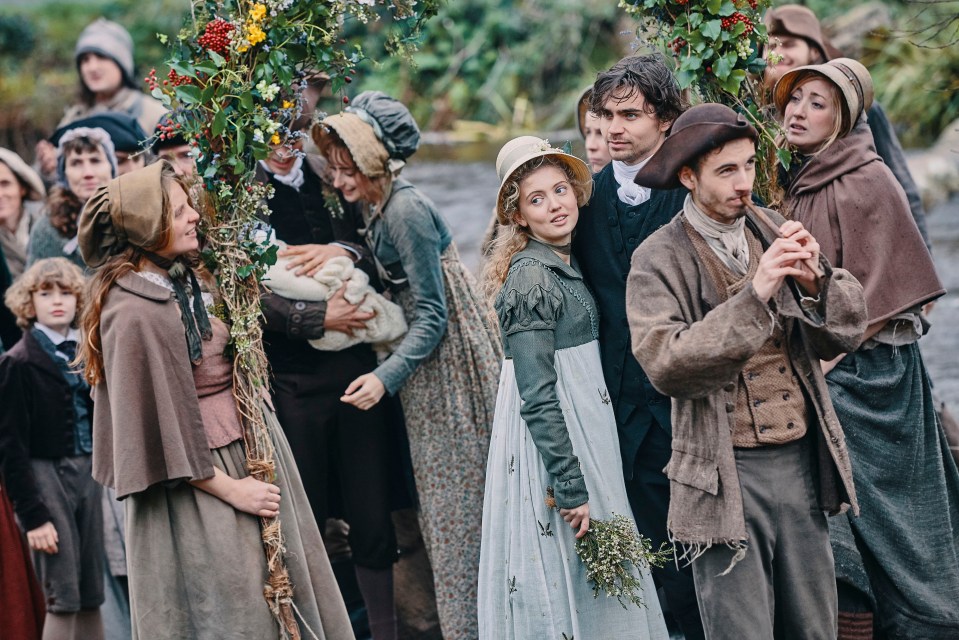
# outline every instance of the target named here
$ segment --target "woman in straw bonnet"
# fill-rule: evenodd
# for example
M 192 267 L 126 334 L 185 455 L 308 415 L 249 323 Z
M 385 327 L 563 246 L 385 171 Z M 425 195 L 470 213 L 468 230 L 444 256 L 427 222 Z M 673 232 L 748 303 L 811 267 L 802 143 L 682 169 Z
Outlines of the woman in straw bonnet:
M 329 164 L 334 184 L 347 202 L 365 204 L 365 236 L 384 284 L 406 314 L 409 330 L 396 350 L 371 373 L 358 377 L 345 391 L 343 400 L 363 409 L 374 406 L 386 394 L 399 394 L 404 411 L 419 502 L 421 528 L 432 565 L 441 629 L 446 640 L 476 638 L 476 577 L 479 558 L 482 492 L 500 359 L 498 338 L 483 322 L 489 310 L 474 290 L 474 281 L 460 261 L 447 224 L 422 192 L 397 175 L 419 144 L 419 129 L 406 107 L 381 92 L 364 92 L 342 113 L 327 117 L 313 129 L 314 140 Z
M 484 273 L 484 284 L 499 321 L 507 357 L 500 380 L 486 482 L 479 598 L 481 639 L 574 638 L 639 639 L 668 637 L 649 568 L 636 568 L 646 606 L 625 605 L 610 597 L 595 599 L 584 565 L 575 552 L 574 539 L 586 535 L 591 519 L 631 515 L 624 483 L 615 421 L 602 372 L 598 344 L 598 309 L 569 250 L 579 210 L 588 200 L 593 187 L 589 169 L 582 161 L 530 135 L 507 142 L 498 155 L 497 170 L 501 180 L 495 212 L 501 229 Z
M 96 269 L 81 324 L 85 339 L 81 353 L 87 379 L 94 387 L 94 477 L 126 502 L 126 536 L 133 638 L 279 638 L 282 634 L 263 595 L 268 573 L 258 518 L 281 515 L 287 564 L 294 587 L 294 605 L 303 638 L 353 639 L 346 612 L 285 437 L 268 406 L 262 408 L 275 448 L 276 484 L 264 483 L 248 476 L 241 420 L 233 393 L 233 364 L 225 354 L 229 330 L 220 320 L 208 316 L 194 268 L 198 244 L 197 231 L 198 213 L 193 209 L 184 179 L 176 176 L 171 165 L 163 161 L 112 180 L 88 201 L 80 221 L 79 247 L 88 266 Z
M 785 140 L 800 156 L 786 178 L 785 208 L 820 241 L 822 254 L 835 266 L 847 269 L 864 285 L 869 325 L 859 350 L 824 364 L 833 404 L 845 431 L 862 517 L 830 522 L 840 588 L 840 610 L 851 613 L 866 607 L 850 584 L 874 595 L 879 627 L 892 638 L 955 638 L 959 633 L 959 612 L 954 605 L 959 591 L 959 475 L 936 416 L 928 378 L 917 344 L 929 326 L 920 308 L 944 293 L 902 190 L 890 170 L 877 155 L 864 114 L 873 100 L 873 82 L 866 68 L 852 59 L 837 58 L 825 64 L 800 67 L 785 73 L 774 88 L 774 103 L 784 119 Z

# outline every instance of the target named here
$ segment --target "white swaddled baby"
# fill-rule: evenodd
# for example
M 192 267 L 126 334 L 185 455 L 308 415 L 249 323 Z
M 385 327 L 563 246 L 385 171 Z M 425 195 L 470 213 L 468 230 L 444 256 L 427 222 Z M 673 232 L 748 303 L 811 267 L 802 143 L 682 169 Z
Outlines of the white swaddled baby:
M 344 297 L 350 304 L 359 305 L 359 311 L 376 313 L 366 324 L 365 328 L 355 330 L 352 336 L 339 331 L 326 331 L 323 337 L 308 341 L 313 348 L 326 351 L 339 351 L 359 343 L 371 343 L 376 351 L 392 351 L 392 347 L 407 331 L 407 325 L 401 308 L 374 290 L 366 273 L 356 267 L 351 259 L 346 257 L 337 257 L 327 260 L 314 276 L 297 276 L 294 269 L 286 269 L 290 259 L 281 258 L 268 270 L 263 282 L 271 291 L 284 298 L 314 302 L 327 301 L 340 289 L 344 287 Z M 284 242 L 275 241 L 282 251 L 286 246 Z

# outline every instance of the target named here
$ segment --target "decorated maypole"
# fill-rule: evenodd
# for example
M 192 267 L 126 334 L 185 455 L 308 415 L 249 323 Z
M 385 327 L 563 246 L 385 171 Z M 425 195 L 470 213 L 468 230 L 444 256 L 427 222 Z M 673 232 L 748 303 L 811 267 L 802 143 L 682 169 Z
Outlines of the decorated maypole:
M 681 88 L 691 90 L 702 102 L 721 102 L 743 114 L 760 132 L 756 191 L 768 202 L 774 201 L 776 163 L 788 167 L 790 156 L 789 150 L 776 148 L 775 139 L 780 132 L 778 125 L 763 112 L 766 101 L 763 94 L 762 74 L 769 60 L 763 56 L 768 37 L 762 18 L 772 0 L 621 0 L 620 6 L 641 24 L 635 33 L 640 41 L 673 57 L 676 62 L 676 76 Z
M 364 23 L 378 19 L 376 3 L 391 11 L 394 27 L 414 35 L 423 21 L 435 12 L 435 3 L 412 0 L 193 0 L 188 24 L 175 38 L 161 37 L 171 48 L 170 73 L 162 80 L 153 71 L 147 79 L 154 95 L 175 111 L 174 122 L 160 137 L 179 133 L 194 147 L 204 213 L 205 259 L 215 273 L 222 302 L 218 312 L 231 328 L 234 369 L 234 393 L 243 419 L 248 471 L 255 478 L 271 483 L 275 477 L 273 443 L 262 412 L 269 371 L 262 344 L 259 279 L 275 258 L 275 251 L 262 243 L 254 232 L 271 189 L 254 181 L 256 163 L 268 155 L 272 146 L 293 143 L 290 125 L 301 113 L 301 94 L 310 76 L 321 72 L 329 77 L 334 91 L 342 90 L 363 55 L 356 46 L 351 48 L 338 36 L 347 20 L 358 20 Z M 281 628 L 281 637 L 302 637 L 292 603 L 293 585 L 285 565 L 281 522 L 278 518 L 261 518 L 262 539 L 270 571 L 263 593 Z M 407 41 L 395 34 L 390 41 L 400 50 Z

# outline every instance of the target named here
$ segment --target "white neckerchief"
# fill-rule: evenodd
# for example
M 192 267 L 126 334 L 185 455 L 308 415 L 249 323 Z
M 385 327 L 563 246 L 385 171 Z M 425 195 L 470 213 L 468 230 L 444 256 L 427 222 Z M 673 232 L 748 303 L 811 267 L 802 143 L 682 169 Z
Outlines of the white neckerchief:
M 741 276 L 747 274 L 749 262 L 749 247 L 745 233 L 745 216 L 741 217 L 731 224 L 724 224 L 709 217 L 698 208 L 694 202 L 691 194 L 687 194 L 684 205 L 684 210 L 687 220 L 728 268 Z
M 305 179 L 303 169 L 303 156 L 297 157 L 290 171 L 285 175 L 272 172 L 269 168 L 265 161 L 260 161 L 262 167 L 279 182 L 298 191 L 304 183 Z
M 634 180 L 637 174 L 650 160 L 652 156 L 634 165 L 628 165 L 624 162 L 615 160 L 612 161 L 614 176 L 619 185 L 617 192 L 618 197 L 620 201 L 631 206 L 641 204 L 650 199 L 651 195 L 651 189 L 642 186 L 635 183 Z
M 79 332 L 74 328 L 70 328 L 66 336 L 54 330 L 39 322 L 35 322 L 34 327 L 38 329 L 48 337 L 55 347 L 70 339 L 71 340 L 79 345 Z

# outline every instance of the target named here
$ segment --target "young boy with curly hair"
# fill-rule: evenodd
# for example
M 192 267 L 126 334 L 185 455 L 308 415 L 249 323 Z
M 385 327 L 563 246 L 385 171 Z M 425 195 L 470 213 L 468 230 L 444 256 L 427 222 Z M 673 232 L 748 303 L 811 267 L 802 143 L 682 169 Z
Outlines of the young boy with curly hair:
M 27 536 L 46 597 L 47 611 L 43 638 L 104 638 L 99 606 L 103 603 L 103 529 L 100 485 L 91 476 L 92 442 L 91 430 L 92 406 L 88 385 L 73 364 L 79 336 L 74 324 L 82 301 L 84 278 L 80 269 L 64 258 L 54 258 L 37 261 L 7 291 L 3 299 L 24 332 L 23 337 L 0 361 L 0 471 L 20 524 Z

